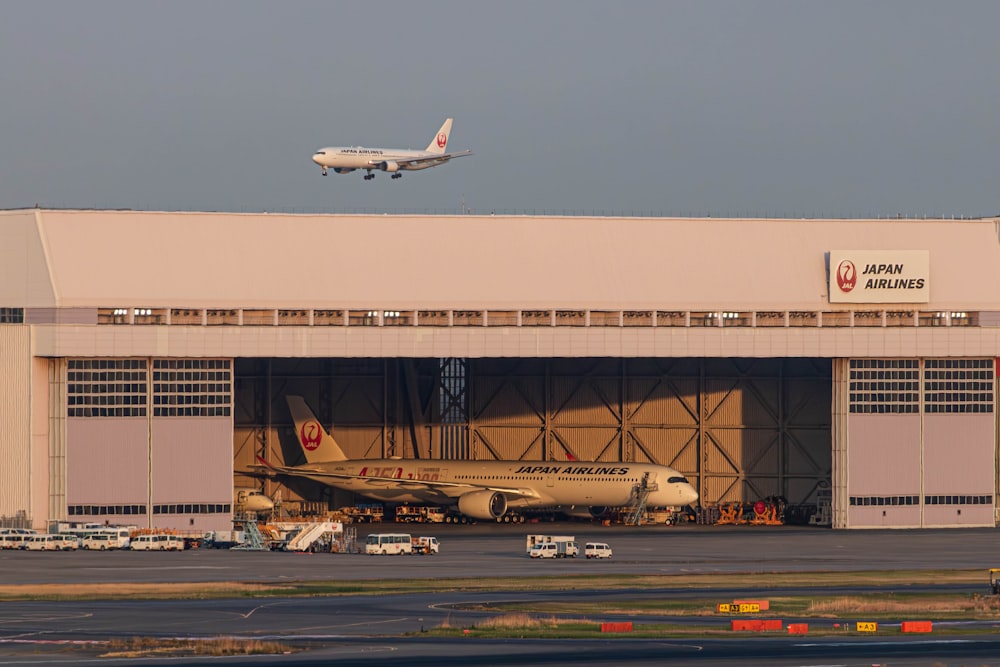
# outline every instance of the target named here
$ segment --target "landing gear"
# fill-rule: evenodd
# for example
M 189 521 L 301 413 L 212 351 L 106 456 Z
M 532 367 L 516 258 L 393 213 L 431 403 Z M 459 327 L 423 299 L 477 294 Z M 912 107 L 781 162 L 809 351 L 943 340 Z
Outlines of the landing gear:
M 327 176 L 327 168 L 324 166 L 321 171 L 323 176 Z
M 390 177 L 393 179 L 398 179 L 402 177 L 402 174 L 400 173 L 395 173 Z
M 362 178 L 365 180 L 373 180 L 375 176 L 373 173 L 369 172 Z

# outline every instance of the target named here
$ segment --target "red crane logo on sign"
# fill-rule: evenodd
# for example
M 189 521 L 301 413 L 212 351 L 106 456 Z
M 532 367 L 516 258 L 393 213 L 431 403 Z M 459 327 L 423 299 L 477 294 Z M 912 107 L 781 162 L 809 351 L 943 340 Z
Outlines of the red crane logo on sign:
M 318 448 L 320 444 L 322 436 L 322 430 L 318 422 L 312 420 L 304 423 L 301 428 L 300 433 L 300 441 L 303 447 L 308 451 L 312 451 Z
M 447 134 L 441 132 L 437 137 L 437 143 L 438 147 L 443 148 L 447 145 Z
M 836 278 L 839 289 L 843 292 L 850 292 L 855 288 L 857 281 L 857 274 L 855 264 L 849 260 L 844 260 L 837 266 Z

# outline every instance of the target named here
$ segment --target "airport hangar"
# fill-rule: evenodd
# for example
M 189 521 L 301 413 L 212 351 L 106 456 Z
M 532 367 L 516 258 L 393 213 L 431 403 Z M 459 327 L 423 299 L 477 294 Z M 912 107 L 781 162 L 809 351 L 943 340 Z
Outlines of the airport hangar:
M 801 506 L 829 493 L 834 528 L 995 526 L 998 514 L 997 359 L 1000 355 L 1000 219 L 758 219 L 388 215 L 307 215 L 23 209 L 0 212 L 0 457 L 0 517 L 41 527 L 54 518 L 200 530 L 230 527 L 234 483 L 305 502 L 345 505 L 352 498 L 318 485 L 292 488 L 242 475 L 259 455 L 278 462 L 299 463 L 284 395 L 303 394 L 352 458 L 493 459 L 650 461 L 673 466 L 690 477 L 706 505 L 779 496 Z

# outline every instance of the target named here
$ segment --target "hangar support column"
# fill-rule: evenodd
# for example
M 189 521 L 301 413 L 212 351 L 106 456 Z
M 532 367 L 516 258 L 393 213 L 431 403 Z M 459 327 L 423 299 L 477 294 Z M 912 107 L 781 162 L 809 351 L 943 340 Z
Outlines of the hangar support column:
M 833 529 L 847 528 L 849 494 L 848 493 L 848 431 L 847 424 L 849 409 L 849 359 L 832 359 L 832 404 L 831 408 L 832 464 L 832 493 L 831 504 Z

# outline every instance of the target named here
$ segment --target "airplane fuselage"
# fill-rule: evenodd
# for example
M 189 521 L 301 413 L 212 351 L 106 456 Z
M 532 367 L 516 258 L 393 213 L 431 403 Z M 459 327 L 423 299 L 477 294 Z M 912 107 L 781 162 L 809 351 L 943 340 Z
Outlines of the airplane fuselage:
M 418 163 L 399 163 L 403 161 L 424 158 L 434 158 L 435 154 L 425 151 L 359 147 L 329 147 L 318 150 L 311 159 L 321 167 L 333 169 L 340 174 L 359 169 L 393 171 L 402 171 L 421 170 L 442 164 L 448 161 L 450 157 L 422 161 Z
M 339 476 L 336 480 L 327 475 L 310 477 L 314 480 L 385 502 L 425 502 L 453 504 L 458 496 L 470 490 L 466 485 L 479 488 L 531 490 L 529 495 L 509 494 L 507 503 L 513 508 L 625 506 L 635 500 L 637 486 L 645 482 L 651 490 L 646 504 L 653 507 L 679 507 L 696 502 L 698 494 L 680 472 L 665 466 L 638 463 L 511 461 L 483 462 L 446 460 L 422 461 L 395 459 L 353 460 L 320 463 L 309 466 Z M 410 481 L 421 483 L 407 489 Z

